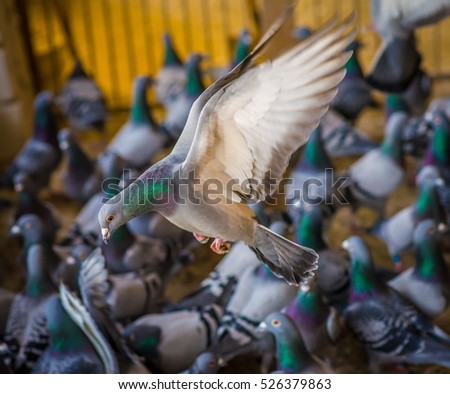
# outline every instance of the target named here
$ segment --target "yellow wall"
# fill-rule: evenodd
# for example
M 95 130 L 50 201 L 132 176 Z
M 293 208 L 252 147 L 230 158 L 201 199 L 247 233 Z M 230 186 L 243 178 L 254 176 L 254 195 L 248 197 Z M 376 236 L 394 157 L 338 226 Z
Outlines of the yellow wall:
M 211 54 L 210 66 L 224 65 L 228 63 L 234 41 L 242 27 L 249 27 L 252 33 L 257 34 L 256 26 L 252 17 L 252 3 L 261 8 L 262 0 L 64 0 L 58 0 L 64 7 L 64 13 L 70 16 L 70 28 L 74 38 L 74 44 L 84 65 L 93 75 L 105 93 L 112 107 L 126 107 L 129 103 L 131 80 L 136 75 L 146 73 L 155 74 L 162 61 L 161 34 L 167 29 L 173 36 L 176 46 L 184 59 L 191 50 Z M 33 45 L 38 61 L 38 68 L 43 87 L 53 90 L 58 89 L 72 67 L 73 61 L 67 46 L 66 38 L 52 0 L 28 0 Z M 361 40 L 366 44 L 362 52 L 364 67 L 368 67 L 380 40 L 375 33 L 366 30 L 370 22 L 369 0 L 300 0 L 295 13 L 296 23 L 317 27 L 335 12 L 346 14 L 355 8 L 358 12 Z M 445 34 L 450 28 L 450 19 L 437 26 L 421 29 L 419 36 L 419 42 L 423 52 L 427 69 L 435 73 L 450 72 L 450 34 Z

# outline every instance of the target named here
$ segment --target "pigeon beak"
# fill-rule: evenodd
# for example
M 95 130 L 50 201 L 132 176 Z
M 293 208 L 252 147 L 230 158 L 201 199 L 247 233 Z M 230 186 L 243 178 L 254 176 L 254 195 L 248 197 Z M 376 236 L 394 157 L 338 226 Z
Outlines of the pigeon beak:
M 72 256 L 68 256 L 66 260 L 66 262 L 68 265 L 72 265 L 76 264 L 76 259 Z
M 349 250 L 350 244 L 348 240 L 346 240 L 342 242 L 341 247 L 346 250 Z
M 110 230 L 107 228 L 102 228 L 101 230 L 103 241 L 106 245 L 107 244 L 111 235 Z
M 19 193 L 23 191 L 24 189 L 24 185 L 21 183 L 18 183 L 14 184 L 14 190 Z
M 449 226 L 444 223 L 439 223 L 437 227 L 437 230 L 442 234 L 444 234 L 448 232 L 449 228 Z
M 266 332 L 267 328 L 267 324 L 265 322 L 261 322 L 258 326 L 256 330 L 256 332 L 261 334 L 262 333 Z
M 15 224 L 12 228 L 11 226 L 10 233 L 13 237 L 14 236 L 20 235 L 21 233 L 20 227 L 16 225 Z

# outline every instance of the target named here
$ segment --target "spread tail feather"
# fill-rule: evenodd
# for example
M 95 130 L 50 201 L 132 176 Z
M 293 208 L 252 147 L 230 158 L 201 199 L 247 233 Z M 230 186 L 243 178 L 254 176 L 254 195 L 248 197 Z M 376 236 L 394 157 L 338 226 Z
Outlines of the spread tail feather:
M 297 244 L 277 234 L 265 227 L 258 224 L 256 231 L 256 239 L 253 245 L 250 245 L 251 249 L 255 252 L 259 259 L 267 265 L 275 275 L 284 279 L 290 284 L 298 285 L 313 276 L 313 272 L 318 268 L 318 255 L 314 250 Z

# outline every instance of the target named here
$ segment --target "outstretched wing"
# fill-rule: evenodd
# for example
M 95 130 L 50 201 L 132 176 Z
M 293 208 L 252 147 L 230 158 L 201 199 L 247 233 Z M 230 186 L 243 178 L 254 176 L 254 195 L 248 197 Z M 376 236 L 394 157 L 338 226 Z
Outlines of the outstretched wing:
M 307 141 L 310 133 L 317 125 L 328 109 L 330 102 L 337 92 L 337 87 L 345 74 L 344 66 L 351 55 L 344 49 L 354 40 L 355 30 L 351 28 L 354 21 L 354 14 L 340 24 L 333 22 L 273 61 L 267 61 L 256 67 L 249 69 L 241 76 L 219 90 L 212 96 L 201 111 L 192 145 L 183 166 L 184 172 L 194 171 L 196 177 L 202 181 L 209 179 L 217 179 L 227 186 L 231 180 L 237 185 L 227 198 L 237 201 L 244 199 L 261 200 L 274 191 L 264 186 L 268 183 L 278 183 L 285 170 L 292 153 Z

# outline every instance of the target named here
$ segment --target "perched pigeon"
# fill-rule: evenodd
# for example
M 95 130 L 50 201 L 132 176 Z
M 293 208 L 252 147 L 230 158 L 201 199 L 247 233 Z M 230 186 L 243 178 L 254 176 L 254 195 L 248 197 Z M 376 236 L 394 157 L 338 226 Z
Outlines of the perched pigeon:
M 379 218 L 384 218 L 385 213 L 384 210 L 387 198 L 395 191 L 402 181 L 404 177 L 402 146 L 402 128 L 408 118 L 407 114 L 403 113 L 395 113 L 389 119 L 386 128 L 386 134 L 382 144 L 380 147 L 369 152 L 350 166 L 347 174 L 349 177 L 347 184 L 349 189 L 351 202 L 354 207 L 367 206 L 375 209 L 378 214 Z
M 325 301 L 316 280 L 311 282 L 309 286 L 305 286 L 299 290 L 296 296 L 284 310 L 283 313 L 290 317 L 296 326 L 302 337 L 308 352 L 328 361 L 334 355 L 335 351 L 334 342 L 340 334 L 340 329 L 336 311 L 330 308 Z
M 49 346 L 41 356 L 32 371 L 33 373 L 44 374 L 81 374 L 104 373 L 105 369 L 102 361 L 91 342 L 88 338 L 67 313 L 61 304 L 59 297 L 53 296 L 49 301 L 45 309 L 46 323 L 49 335 Z
M 433 220 L 429 219 L 421 222 L 417 225 L 414 231 L 414 244 L 416 261 L 415 266 L 403 272 L 389 282 L 389 286 L 393 288 L 417 307 L 422 312 L 431 318 L 435 318 L 445 310 L 449 304 L 450 298 L 450 281 L 448 269 L 441 250 L 439 240 L 442 236 L 442 232 Z
M 31 214 L 23 215 L 10 230 L 11 235 L 22 237 L 24 241 L 22 251 L 21 262 L 26 266 L 28 266 L 34 262 L 39 262 L 40 265 L 46 269 L 47 273 L 52 275 L 55 278 L 58 266 L 60 261 L 60 257 L 53 248 L 53 238 L 48 236 L 42 223 L 38 216 Z
M 13 187 L 13 179 L 16 174 L 21 173 L 29 174 L 36 186 L 36 192 L 48 185 L 51 175 L 58 165 L 61 159 L 61 152 L 58 145 L 57 138 L 58 129 L 53 108 L 53 96 L 48 92 L 42 92 L 36 96 L 34 104 L 34 123 L 32 136 L 15 158 L 13 162 L 8 168 L 0 177 L 0 186 L 9 187 Z
M 24 372 L 28 372 L 36 361 L 40 354 L 46 347 L 48 343 L 48 339 L 45 321 L 45 307 L 50 296 L 55 293 L 56 289 L 52 281 L 45 261 L 39 252 L 41 248 L 39 245 L 34 245 L 29 248 L 27 260 L 26 275 L 26 281 L 24 289 L 18 294 L 14 298 L 6 324 L 4 339 L 11 353 L 15 355 L 15 360 L 11 360 L 11 366 L 13 370 Z
M 325 365 L 322 361 L 316 358 L 309 353 L 301 336 L 294 322 L 286 315 L 280 312 L 273 312 L 267 316 L 260 326 L 260 330 L 269 332 L 275 337 L 276 347 L 277 370 L 273 373 L 292 374 L 332 373 L 332 370 Z
M 375 273 L 370 254 L 361 238 L 357 237 L 351 237 L 343 242 L 343 246 L 349 253 L 352 261 L 350 302 L 344 314 L 347 324 L 366 348 L 369 354 L 371 370 L 375 372 L 383 365 L 398 363 L 417 364 L 435 364 L 450 367 L 450 337 L 435 325 L 396 292 L 385 285 Z
M 77 141 L 75 134 L 68 129 L 64 129 L 59 132 L 58 137 L 60 149 L 64 152 L 67 157 L 67 166 L 62 178 L 64 190 L 67 196 L 76 201 L 84 203 L 96 193 L 100 191 L 104 176 L 100 167 L 86 155 Z
M 27 214 L 34 214 L 39 218 L 44 228 L 44 231 L 52 240 L 55 236 L 57 231 L 61 225 L 58 215 L 54 206 L 47 202 L 41 201 L 36 191 L 32 177 L 29 173 L 19 173 L 14 176 L 14 188 L 18 197 L 18 204 L 16 210 L 13 214 L 12 219 L 14 223 L 18 221 L 19 218 Z
M 377 236 L 386 243 L 389 252 L 399 269 L 401 266 L 401 261 L 400 254 L 410 249 L 413 245 L 413 234 L 416 227 L 419 222 L 426 219 L 433 219 L 439 222 L 446 223 L 446 216 L 439 200 L 438 189 L 442 184 L 442 179 L 435 177 L 437 176 L 428 165 L 419 172 L 416 182 L 419 188 L 419 193 L 415 202 L 410 206 L 404 208 L 389 218 L 377 222 L 369 231 L 372 234 Z
M 170 35 L 165 32 L 163 39 L 165 50 L 163 66 L 156 77 L 156 95 L 159 101 L 164 105 L 168 105 L 183 91 L 187 77 L 185 69 L 179 57 L 174 48 Z
M 371 0 L 371 11 L 374 24 L 376 29 L 383 39 L 383 43 L 376 56 L 370 73 L 367 79 L 372 86 L 380 90 L 399 93 L 405 90 L 418 72 L 421 61 L 421 56 L 417 51 L 414 30 L 419 27 L 435 23 L 450 14 L 450 2 L 446 0 L 436 0 L 432 1 L 422 0 Z
M 105 99 L 100 89 L 93 79 L 88 76 L 82 66 L 80 61 L 76 61 L 74 69 L 65 84 L 57 100 L 58 103 L 61 107 L 62 111 L 68 119 L 71 126 L 78 130 L 95 129 L 102 131 L 107 117 L 107 113 Z
M 203 56 L 199 54 L 192 54 L 185 65 L 187 78 L 185 88 L 168 104 L 166 116 L 161 126 L 165 132 L 169 134 L 172 138 L 176 140 L 182 132 L 188 118 L 190 110 L 194 102 L 202 93 L 206 89 L 202 81 L 200 66 Z
M 183 371 L 193 363 L 197 355 L 211 345 L 225 308 L 233 291 L 234 282 L 230 281 L 220 298 L 215 303 L 203 308 L 172 312 L 163 314 L 152 314 L 143 316 L 125 328 L 124 334 L 131 349 L 144 358 L 149 369 L 155 372 L 166 373 L 175 373 Z
M 134 182 L 102 207 L 99 217 L 103 238 L 107 242 L 116 229 L 134 217 L 155 210 L 180 227 L 195 234 L 197 239 L 204 243 L 213 236 L 212 250 L 218 253 L 228 252 L 231 242 L 242 241 L 251 247 L 262 261 L 289 283 L 297 284 L 308 279 L 317 267 L 317 254 L 274 233 L 256 222 L 252 211 L 244 201 L 251 199 L 261 200 L 275 191 L 262 185 L 279 181 L 287 166 L 292 153 L 305 143 L 311 130 L 317 126 L 345 73 L 344 66 L 349 56 L 345 49 L 356 33 L 349 27 L 353 25 L 353 16 L 340 25 L 334 20 L 321 30 L 271 62 L 265 62 L 256 67 L 251 67 L 267 42 L 274 36 L 292 10 L 292 6 L 266 35 L 247 58 L 231 72 L 206 89 L 193 106 L 186 126 L 172 153 L 151 167 Z M 213 179 L 222 186 L 231 185 L 215 196 L 216 204 L 205 203 L 206 196 L 201 193 L 199 201 L 193 201 L 191 192 L 187 203 L 177 203 L 179 195 L 173 186 L 187 180 L 188 186 L 193 186 L 192 175 L 201 185 Z M 272 133 L 275 122 L 278 129 L 278 133 Z M 282 108 L 283 116 L 278 115 Z
M 148 76 L 141 76 L 135 79 L 134 86 L 133 100 L 129 119 L 121 128 L 107 147 L 106 151 L 111 152 L 119 156 L 132 166 L 138 168 L 147 165 L 154 160 L 156 155 L 166 143 L 166 137 L 153 119 L 147 99 L 147 90 L 152 81 Z
M 353 53 L 346 65 L 347 74 L 340 84 L 338 93 L 331 103 L 331 108 L 338 112 L 340 114 L 347 120 L 351 122 L 355 122 L 362 111 L 368 107 L 377 107 L 377 103 L 373 96 L 370 88 L 365 80 L 364 75 L 358 60 L 358 53 L 361 46 L 362 46 L 359 41 L 355 40 L 349 47 L 348 49 L 353 51 Z
M 345 256 L 336 250 L 329 248 L 324 238 L 324 234 L 325 230 L 324 225 L 325 218 L 321 207 L 316 205 L 305 205 L 299 216 L 298 221 L 294 224 L 296 231 L 296 241 L 317 251 L 319 255 L 319 266 L 317 272 L 318 285 L 321 291 L 324 295 L 328 303 L 340 310 L 346 305 L 350 281 L 349 272 L 349 261 Z

